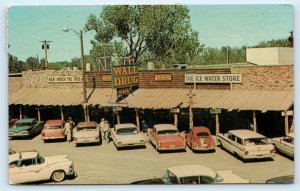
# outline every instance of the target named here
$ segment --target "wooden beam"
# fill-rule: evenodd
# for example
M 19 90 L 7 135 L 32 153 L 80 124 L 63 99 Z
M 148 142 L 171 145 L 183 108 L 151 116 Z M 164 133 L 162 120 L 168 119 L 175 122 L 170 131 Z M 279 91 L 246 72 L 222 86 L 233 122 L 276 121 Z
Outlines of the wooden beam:
M 22 105 L 20 105 L 19 112 L 19 118 L 22 119 L 23 117 L 22 109 Z
M 120 118 L 119 113 L 120 112 L 116 111 L 117 117 L 117 124 L 120 124 Z
M 89 112 L 89 108 L 90 107 L 86 106 L 87 113 L 86 111 L 87 119 L 88 123 L 90 120 Z
M 219 123 L 219 117 L 218 113 L 215 114 L 216 126 L 216 135 L 219 134 L 220 130 Z
M 60 106 L 61 120 L 65 121 L 64 120 L 64 115 L 63 110 L 63 106 Z
M 285 115 L 285 134 L 286 136 L 289 132 L 289 128 L 288 119 L 288 115 Z
M 135 112 L 136 110 L 136 123 L 137 127 L 139 130 L 140 131 L 141 131 L 139 117 L 139 111 L 136 107 Z
M 257 124 L 256 115 L 256 111 L 253 111 L 253 131 L 256 132 L 257 132 Z
M 38 121 L 41 121 L 40 110 L 40 108 L 38 106 L 37 109 Z
M 178 113 L 174 113 L 174 124 L 177 129 L 178 129 Z

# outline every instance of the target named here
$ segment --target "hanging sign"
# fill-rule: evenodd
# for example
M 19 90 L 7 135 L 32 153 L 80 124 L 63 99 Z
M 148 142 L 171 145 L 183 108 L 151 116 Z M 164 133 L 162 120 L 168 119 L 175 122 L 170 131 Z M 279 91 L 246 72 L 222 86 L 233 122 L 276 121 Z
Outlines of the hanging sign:
M 112 69 L 112 87 L 115 88 L 123 88 L 128 87 L 137 86 L 139 81 L 138 76 L 138 72 L 137 65 L 124 65 L 120 66 L 113 66 Z

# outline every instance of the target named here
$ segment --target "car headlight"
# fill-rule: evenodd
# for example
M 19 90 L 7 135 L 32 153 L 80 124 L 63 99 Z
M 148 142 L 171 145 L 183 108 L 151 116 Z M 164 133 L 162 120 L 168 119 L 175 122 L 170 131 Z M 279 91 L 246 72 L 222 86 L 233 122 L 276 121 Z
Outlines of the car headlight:
M 250 153 L 247 151 L 245 151 L 245 155 L 248 155 Z

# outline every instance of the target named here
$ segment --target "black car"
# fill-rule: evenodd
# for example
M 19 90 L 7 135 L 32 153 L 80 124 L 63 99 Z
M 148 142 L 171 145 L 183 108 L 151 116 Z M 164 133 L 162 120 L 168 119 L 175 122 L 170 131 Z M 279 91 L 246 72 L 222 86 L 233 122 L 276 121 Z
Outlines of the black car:
M 294 181 L 294 175 L 289 175 L 287 176 L 275 177 L 267 180 L 266 183 L 281 184 L 292 184 Z

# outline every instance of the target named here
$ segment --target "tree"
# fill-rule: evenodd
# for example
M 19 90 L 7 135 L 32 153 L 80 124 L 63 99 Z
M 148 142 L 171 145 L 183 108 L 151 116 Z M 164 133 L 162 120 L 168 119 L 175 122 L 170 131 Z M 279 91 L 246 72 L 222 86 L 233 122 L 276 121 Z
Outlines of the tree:
M 148 55 L 152 55 L 151 59 L 158 60 L 171 60 L 172 62 L 183 63 L 189 62 L 197 53 L 199 45 L 198 38 L 198 33 L 192 30 L 188 13 L 189 12 L 186 6 L 178 5 L 122 5 L 118 6 L 105 6 L 99 18 L 91 14 L 84 28 L 88 31 L 94 30 L 96 33 L 95 38 L 92 42 L 93 46 L 93 53 L 101 44 L 105 44 L 115 42 L 124 45 L 122 50 L 119 49 L 116 53 L 122 53 L 126 56 L 130 56 L 134 58 L 136 63 L 140 63 L 146 60 L 140 60 L 143 58 L 143 54 L 148 51 Z
M 39 62 L 38 58 L 32 57 L 30 57 L 26 59 L 25 65 L 25 69 L 28 70 L 33 70 L 38 68 Z
M 24 62 L 20 61 L 18 61 L 18 58 L 10 54 L 9 55 L 9 73 L 19 73 L 23 71 L 25 63 L 24 65 Z

